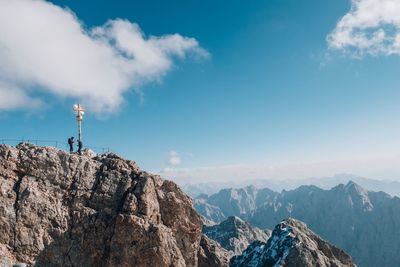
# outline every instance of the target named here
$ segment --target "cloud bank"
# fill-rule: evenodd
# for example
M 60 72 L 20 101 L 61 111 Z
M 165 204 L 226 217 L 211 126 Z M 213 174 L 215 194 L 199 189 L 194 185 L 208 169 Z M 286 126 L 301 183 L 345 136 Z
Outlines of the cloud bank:
M 360 176 L 372 178 L 380 180 L 383 179 L 400 181 L 400 156 L 395 157 L 381 158 L 375 158 L 359 160 L 352 160 L 332 161 L 309 163 L 304 163 L 281 165 L 257 164 L 241 164 L 209 167 L 193 168 L 167 168 L 158 173 L 162 176 L 175 181 L 181 184 L 206 182 L 242 182 L 248 180 L 268 180 L 275 181 L 291 179 L 303 179 L 313 177 L 332 177 L 339 173 L 349 173 Z
M 352 0 L 352 5 L 351 9 L 345 16 L 340 19 L 335 28 L 327 37 L 328 44 L 331 49 L 341 50 L 354 55 L 361 56 L 365 54 L 376 55 L 400 55 L 400 0 Z
M 43 101 L 39 95 L 48 94 L 62 98 L 68 98 L 80 100 L 87 105 L 92 112 L 103 113 L 117 111 L 123 100 L 124 93 L 130 90 L 137 90 L 144 83 L 160 80 L 173 66 L 173 62 L 175 58 L 183 59 L 189 55 L 203 57 L 207 56 L 207 52 L 201 48 L 196 40 L 176 34 L 159 36 L 146 36 L 137 24 L 121 19 L 110 20 L 103 25 L 88 29 L 84 27 L 72 11 L 60 7 L 46 1 L 34 0 L 1 0 L 0 5 L 0 110 L 38 107 Z

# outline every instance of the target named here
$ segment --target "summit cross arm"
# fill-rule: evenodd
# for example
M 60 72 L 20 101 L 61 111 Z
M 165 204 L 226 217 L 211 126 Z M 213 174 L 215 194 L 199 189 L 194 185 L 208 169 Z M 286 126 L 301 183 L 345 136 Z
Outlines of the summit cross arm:
M 81 126 L 83 118 L 83 117 L 85 110 L 81 104 L 75 104 L 73 108 L 73 109 L 76 113 L 76 116 L 78 124 L 78 140 L 80 143 L 82 135 Z

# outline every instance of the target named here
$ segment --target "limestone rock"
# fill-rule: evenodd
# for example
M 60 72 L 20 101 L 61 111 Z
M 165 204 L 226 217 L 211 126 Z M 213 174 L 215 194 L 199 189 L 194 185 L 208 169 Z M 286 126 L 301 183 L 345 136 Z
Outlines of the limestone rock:
M 232 255 L 223 248 L 215 241 L 208 238 L 206 237 L 208 236 L 203 235 L 200 244 L 200 248 L 198 256 L 199 260 L 199 267 L 225 266 L 229 266 L 229 259 Z
M 224 252 L 214 249 L 214 245 L 203 241 L 201 219 L 192 206 L 192 200 L 181 191 L 174 183 L 140 170 L 135 162 L 124 159 L 113 153 L 95 156 L 90 153 L 85 153 L 81 156 L 67 153 L 50 147 L 40 147 L 28 144 L 20 144 L 16 148 L 0 144 L 0 266 L 8 267 L 17 262 L 27 263 L 31 266 L 191 266 L 226 266 L 227 258 Z M 215 265 L 207 265 L 210 261 Z

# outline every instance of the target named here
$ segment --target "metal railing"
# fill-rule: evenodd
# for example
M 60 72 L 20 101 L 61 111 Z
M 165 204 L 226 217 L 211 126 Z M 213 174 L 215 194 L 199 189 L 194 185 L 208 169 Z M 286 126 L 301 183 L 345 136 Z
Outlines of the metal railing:
M 31 139 L 27 139 L 23 138 L 21 139 L 0 139 L 1 144 L 6 144 L 10 145 L 15 146 L 21 143 L 29 143 L 34 144 L 38 146 L 49 146 L 64 150 L 69 151 L 69 146 L 68 142 L 55 140 L 49 140 Z M 109 147 L 86 146 L 85 146 L 83 146 L 83 149 L 89 149 L 97 153 L 104 153 L 109 152 L 111 151 Z

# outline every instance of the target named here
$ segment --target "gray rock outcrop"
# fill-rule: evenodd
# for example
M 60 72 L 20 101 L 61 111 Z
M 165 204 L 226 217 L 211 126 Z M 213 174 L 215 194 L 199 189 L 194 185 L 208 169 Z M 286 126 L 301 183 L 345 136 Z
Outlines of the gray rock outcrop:
M 290 218 L 278 224 L 273 231 L 271 237 L 267 243 L 259 241 L 255 242 L 247 248 L 242 255 L 233 257 L 230 262 L 230 266 L 235 267 L 267 267 L 278 266 L 293 267 L 297 266 L 306 267 L 315 267 L 313 266 L 328 267 L 332 266 L 341 267 L 353 267 L 354 265 L 350 256 L 340 249 L 323 240 L 317 235 L 310 231 L 304 223 Z
M 192 201 L 176 184 L 140 170 L 134 161 L 125 160 L 114 154 L 110 153 L 92 158 L 88 155 L 79 156 L 48 147 L 39 147 L 28 144 L 20 144 L 16 148 L 0 144 L 0 266 L 8 267 L 17 262 L 27 263 L 31 266 L 200 266 L 227 266 L 228 258 L 227 252 L 202 235 L 202 221 L 192 206 Z
M 200 267 L 223 266 L 228 266 L 231 255 L 215 241 L 210 239 L 207 236 L 203 235 L 202 236 L 200 243 L 200 249 L 198 255 L 198 266 Z
M 217 225 L 211 226 L 203 226 L 203 233 L 211 239 L 216 241 L 224 248 L 229 251 L 232 251 L 234 255 L 241 255 L 244 250 L 253 242 L 257 240 L 266 243 L 271 234 L 271 230 L 262 230 L 256 227 L 252 227 L 250 224 L 235 216 L 230 216 L 224 221 Z

